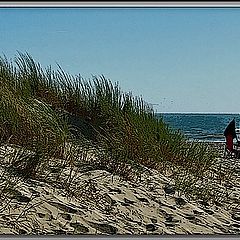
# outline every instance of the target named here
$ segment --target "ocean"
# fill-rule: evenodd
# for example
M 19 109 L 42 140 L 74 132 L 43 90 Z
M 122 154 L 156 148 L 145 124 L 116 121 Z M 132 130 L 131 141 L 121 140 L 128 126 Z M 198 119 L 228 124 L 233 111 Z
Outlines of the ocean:
M 207 141 L 214 142 L 224 142 L 225 140 L 223 133 L 229 122 L 234 118 L 236 122 L 236 128 L 240 128 L 240 114 L 224 114 L 192 113 L 157 113 L 156 116 L 158 117 L 162 117 L 163 119 L 169 126 L 182 132 L 191 140 Z

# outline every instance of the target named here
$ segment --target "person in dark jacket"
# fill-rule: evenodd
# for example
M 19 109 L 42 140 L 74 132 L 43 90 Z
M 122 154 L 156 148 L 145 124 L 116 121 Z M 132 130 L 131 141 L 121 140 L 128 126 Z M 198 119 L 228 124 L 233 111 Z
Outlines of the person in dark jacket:
M 227 149 L 231 151 L 231 152 L 235 151 L 233 149 L 233 140 L 236 138 L 238 145 L 239 143 L 236 132 L 235 128 L 236 124 L 235 123 L 235 119 L 233 119 L 226 128 L 224 132 L 224 136 L 226 137 L 226 141 Z

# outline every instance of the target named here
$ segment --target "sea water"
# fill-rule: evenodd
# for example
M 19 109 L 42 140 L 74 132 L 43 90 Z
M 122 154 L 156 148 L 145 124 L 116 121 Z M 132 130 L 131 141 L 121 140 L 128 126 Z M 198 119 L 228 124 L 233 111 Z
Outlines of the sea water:
M 240 128 L 240 114 L 219 114 L 221 113 L 216 114 L 202 113 L 204 114 L 198 113 L 157 113 L 156 116 L 163 119 L 169 126 L 184 133 L 188 138 L 190 140 L 210 141 L 219 142 L 224 142 L 225 140 L 223 133 L 228 124 L 231 120 L 235 118 L 236 128 Z

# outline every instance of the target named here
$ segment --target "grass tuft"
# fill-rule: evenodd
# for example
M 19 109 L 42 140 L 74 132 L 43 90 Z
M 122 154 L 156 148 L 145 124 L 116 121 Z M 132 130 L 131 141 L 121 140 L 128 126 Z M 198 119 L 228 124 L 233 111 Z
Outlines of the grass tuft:
M 143 167 L 156 169 L 162 172 L 170 170 L 174 174 L 178 188 L 185 192 L 189 192 L 193 184 L 203 177 L 206 172 L 214 165 L 216 157 L 215 150 L 203 144 L 189 141 L 181 132 L 171 129 L 161 118 L 157 118 L 151 106 L 140 97 L 134 97 L 131 92 L 123 92 L 120 88 L 118 83 L 114 83 L 102 76 L 93 76 L 91 80 L 86 80 L 80 76 L 73 76 L 67 73 L 59 66 L 57 70 L 53 70 L 50 66 L 44 69 L 27 53 L 18 53 L 13 62 L 9 60 L 4 56 L 0 58 L 0 136 L 1 144 L 10 144 L 18 146 L 11 156 L 10 167 L 21 175 L 27 177 L 36 177 L 57 158 L 62 164 L 74 167 L 90 161 L 97 169 L 104 169 L 128 179 L 134 179 L 136 173 L 141 174 Z M 71 170 L 68 181 L 68 188 L 72 180 Z M 88 158 L 94 151 L 94 158 Z M 185 177 L 179 174 L 185 172 Z M 71 146 L 71 153 L 67 146 Z

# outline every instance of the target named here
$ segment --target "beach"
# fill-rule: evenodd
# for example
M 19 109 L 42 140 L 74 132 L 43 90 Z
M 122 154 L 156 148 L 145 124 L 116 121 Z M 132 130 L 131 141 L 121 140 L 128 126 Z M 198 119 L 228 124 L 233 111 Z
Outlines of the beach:
M 122 234 L 132 234 L 137 235 L 148 234 L 152 235 L 171 234 L 211 234 L 240 234 L 240 159 L 223 159 L 224 143 L 211 143 L 212 147 L 217 148 L 220 154 L 216 168 L 220 166 L 226 178 L 218 179 L 211 183 L 213 187 L 229 195 L 227 200 L 217 201 L 211 204 L 198 199 L 191 200 L 175 189 L 173 178 L 156 170 L 147 169 L 138 181 L 125 180 L 118 176 L 101 169 L 92 169 L 86 166 L 81 171 L 67 168 L 63 169 L 62 179 L 54 182 L 49 181 L 57 172 L 48 170 L 46 175 L 38 179 L 29 179 L 25 180 L 4 170 L 4 164 L 1 165 L 0 183 L 1 185 L 0 234 L 24 234 L 31 235 L 48 234 L 53 235 L 62 234 L 66 235 L 79 234 L 105 234 L 109 235 Z M 68 180 L 65 176 L 69 176 L 71 170 L 72 181 L 68 191 L 62 187 L 61 183 Z M 2 162 L 8 163 L 3 152 L 10 151 L 11 147 L 1 147 Z

